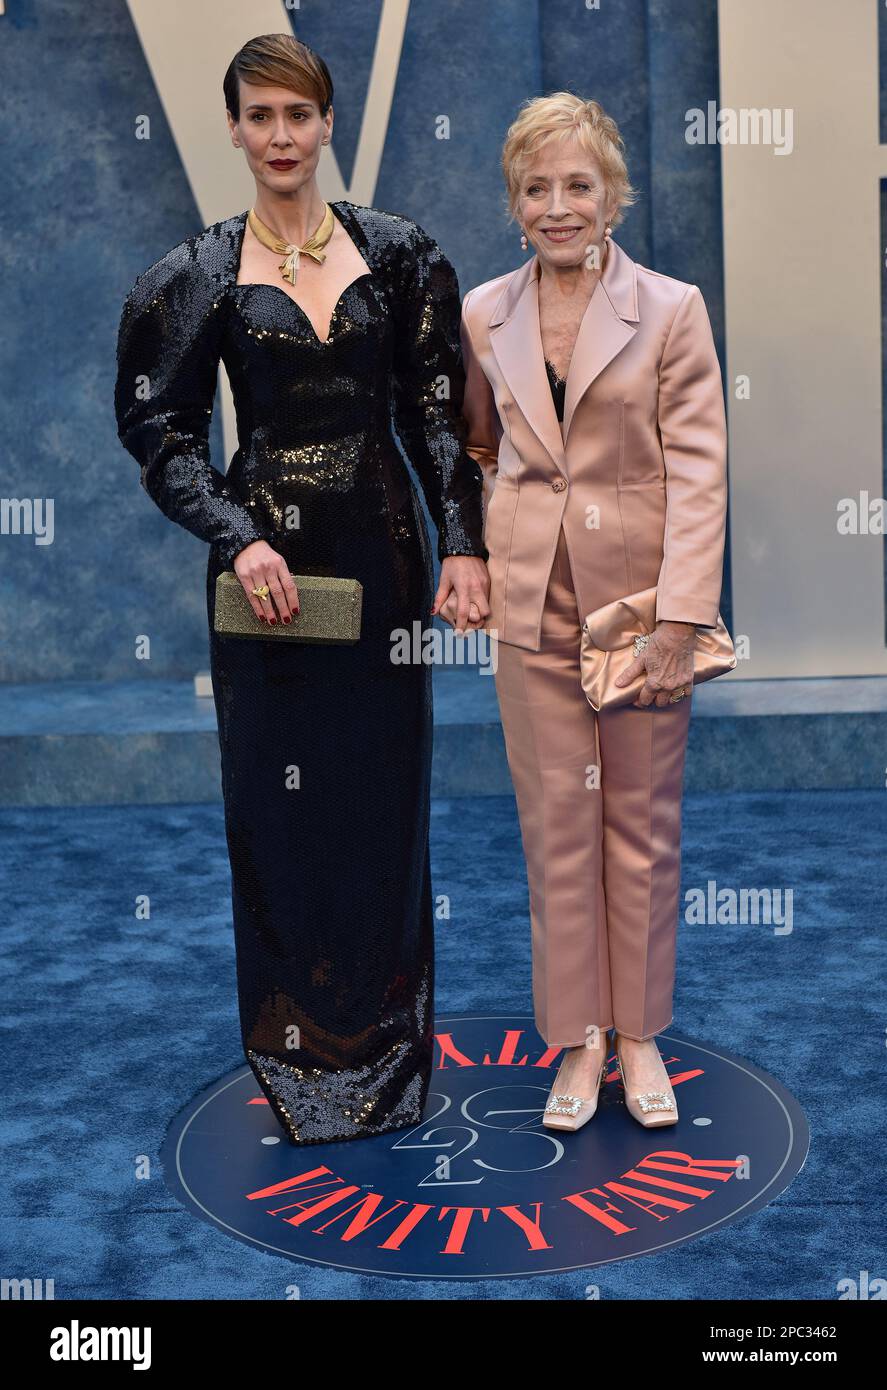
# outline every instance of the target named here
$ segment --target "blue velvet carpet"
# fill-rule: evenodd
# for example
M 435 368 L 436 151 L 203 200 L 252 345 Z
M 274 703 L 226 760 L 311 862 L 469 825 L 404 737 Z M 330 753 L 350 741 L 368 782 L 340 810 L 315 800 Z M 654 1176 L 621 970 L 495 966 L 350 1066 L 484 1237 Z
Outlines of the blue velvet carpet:
M 303 1298 L 584 1299 L 589 1282 L 599 1285 L 602 1298 L 835 1299 L 838 1280 L 884 1273 L 885 1255 L 877 1166 L 885 1008 L 883 856 L 887 808 L 883 791 L 688 794 L 685 799 L 683 886 L 792 889 L 792 932 L 779 935 L 766 925 L 680 925 L 675 1030 L 734 1051 L 776 1075 L 796 1094 L 811 1121 L 811 1153 L 791 1187 L 760 1213 L 663 1254 L 571 1273 L 484 1283 L 393 1280 L 298 1264 L 234 1240 L 188 1214 L 167 1192 L 155 1155 L 171 1116 L 210 1081 L 243 1064 L 236 1012 L 228 875 L 221 804 L 0 811 L 6 991 L 2 1056 L 5 1152 L 1 1231 L 5 1275 L 55 1279 L 55 1298 L 281 1299 L 295 1281 Z M 435 801 L 433 811 L 434 887 L 451 898 L 451 920 L 438 924 L 437 1012 L 531 1012 L 526 884 L 512 797 Z M 134 916 L 138 894 L 151 897 L 151 920 Z

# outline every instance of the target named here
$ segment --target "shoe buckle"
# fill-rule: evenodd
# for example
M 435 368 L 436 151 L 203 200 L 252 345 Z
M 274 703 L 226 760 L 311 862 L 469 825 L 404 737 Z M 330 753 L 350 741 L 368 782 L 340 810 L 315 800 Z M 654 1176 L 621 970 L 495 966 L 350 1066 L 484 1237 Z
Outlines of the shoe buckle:
M 674 1101 L 665 1093 L 661 1092 L 639 1093 L 636 1098 L 643 1112 L 648 1113 L 656 1111 L 674 1111 Z
M 586 1098 L 558 1094 L 550 1097 L 545 1109 L 545 1113 L 574 1116 L 578 1115 Z

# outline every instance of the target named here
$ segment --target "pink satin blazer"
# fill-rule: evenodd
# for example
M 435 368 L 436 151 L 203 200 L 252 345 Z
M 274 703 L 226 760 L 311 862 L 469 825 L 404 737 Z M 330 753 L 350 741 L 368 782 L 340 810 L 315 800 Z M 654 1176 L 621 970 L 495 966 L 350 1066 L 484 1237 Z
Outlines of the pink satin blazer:
M 707 311 L 699 288 L 636 264 L 612 238 L 603 273 L 583 316 L 568 374 L 563 423 L 558 421 L 544 364 L 538 310 L 539 261 L 535 255 L 518 269 L 474 288 L 464 297 L 461 339 L 467 375 L 463 411 L 468 425 L 467 449 L 484 471 L 484 537 L 489 553 L 491 615 L 484 626 L 505 642 L 539 651 L 542 608 L 562 524 L 581 616 L 615 599 L 657 584 L 656 618 L 714 626 L 719 612 L 727 503 L 726 422 L 720 370 Z

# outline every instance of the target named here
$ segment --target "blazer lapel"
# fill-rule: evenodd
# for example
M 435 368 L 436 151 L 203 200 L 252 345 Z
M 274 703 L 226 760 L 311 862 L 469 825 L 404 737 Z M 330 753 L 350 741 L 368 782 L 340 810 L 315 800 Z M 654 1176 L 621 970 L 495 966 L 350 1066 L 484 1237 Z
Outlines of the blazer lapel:
M 634 336 L 638 320 L 635 264 L 611 237 L 610 249 L 600 282 L 590 300 L 581 323 L 567 377 L 563 425 L 557 418 L 544 362 L 538 307 L 539 260 L 535 255 L 510 277 L 490 320 L 490 344 L 505 379 L 528 422 L 560 469 L 566 471 L 566 443 L 577 405 L 597 375 Z
M 637 277 L 635 263 L 612 238 L 601 278 L 590 300 L 581 322 L 567 376 L 563 424 L 563 438 L 567 441 L 577 405 L 596 377 L 634 336 L 638 325 Z
M 506 382 L 526 419 L 551 456 L 563 471 L 565 465 L 564 440 L 552 398 L 546 370 L 539 326 L 538 299 L 538 259 L 534 256 L 511 276 L 490 320 L 490 344 Z

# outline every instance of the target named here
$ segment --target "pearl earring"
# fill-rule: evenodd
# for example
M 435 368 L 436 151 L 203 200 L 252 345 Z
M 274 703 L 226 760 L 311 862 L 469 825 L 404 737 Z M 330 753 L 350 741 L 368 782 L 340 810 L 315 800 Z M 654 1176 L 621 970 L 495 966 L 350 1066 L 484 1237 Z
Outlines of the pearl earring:
M 522 233 L 520 241 L 521 246 L 522 250 L 526 252 L 528 249 L 528 240 L 526 234 Z

